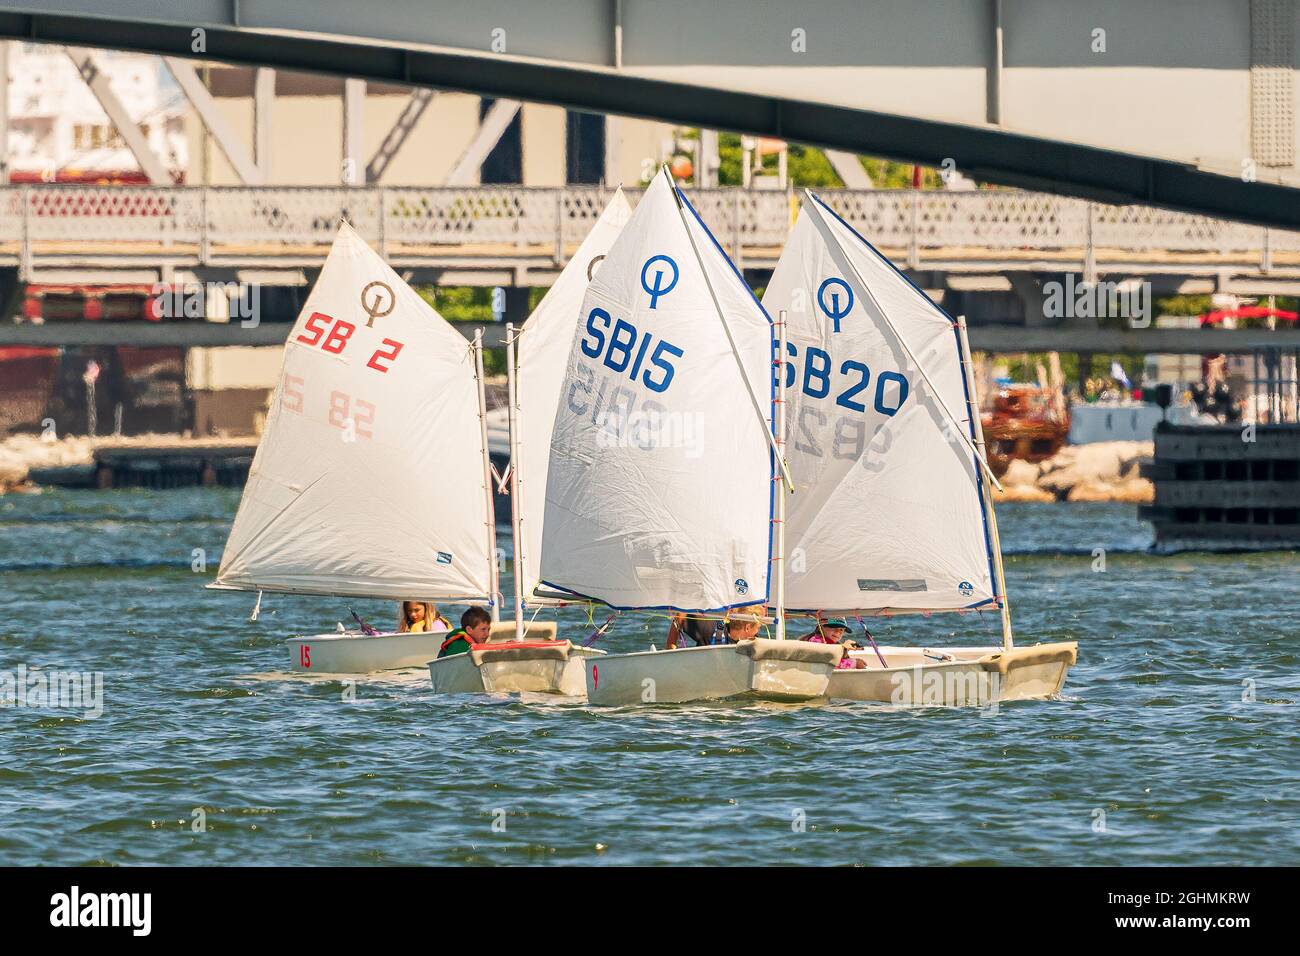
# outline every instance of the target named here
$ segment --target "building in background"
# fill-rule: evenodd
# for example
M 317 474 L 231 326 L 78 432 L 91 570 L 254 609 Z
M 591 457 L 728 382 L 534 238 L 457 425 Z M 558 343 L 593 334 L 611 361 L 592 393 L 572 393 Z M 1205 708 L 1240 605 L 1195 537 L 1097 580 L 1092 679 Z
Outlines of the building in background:
M 12 182 L 147 182 L 135 158 L 63 46 L 9 42 L 9 94 L 8 173 Z M 157 57 L 96 50 L 94 60 L 154 152 L 180 182 L 185 181 L 189 155 L 184 118 L 186 102 Z

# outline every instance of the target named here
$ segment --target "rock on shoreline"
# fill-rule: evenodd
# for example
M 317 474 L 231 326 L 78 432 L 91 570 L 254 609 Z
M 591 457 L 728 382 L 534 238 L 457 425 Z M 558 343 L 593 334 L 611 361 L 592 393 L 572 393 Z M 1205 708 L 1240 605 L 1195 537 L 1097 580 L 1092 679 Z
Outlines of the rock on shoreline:
M 1151 482 L 1139 477 L 1139 459 L 1153 455 L 1153 442 L 1110 442 L 1077 446 L 1066 446 L 1052 458 L 1037 464 L 1014 459 L 1001 479 L 1005 492 L 995 493 L 995 501 L 1042 502 L 1060 501 L 1150 503 L 1155 490 Z M 31 469 L 88 465 L 93 462 L 96 443 L 83 435 L 48 441 L 33 435 L 14 435 L 0 441 L 0 492 L 34 490 L 28 476 Z M 143 436 L 117 441 L 123 444 L 177 444 L 186 441 L 175 436 Z
M 34 489 L 28 479 L 29 471 L 34 468 L 62 467 L 92 464 L 94 446 L 90 438 L 83 436 L 74 436 L 61 439 L 44 439 L 37 435 L 19 434 L 0 439 L 0 495 L 10 491 L 29 491 Z
M 1037 464 L 1014 459 L 1000 479 L 1005 490 L 1001 493 L 994 492 L 995 501 L 1051 502 L 1056 501 L 1150 503 L 1154 496 L 1154 484 L 1139 475 L 1140 460 L 1154 454 L 1153 442 L 1120 441 L 1063 447 L 1055 456 Z

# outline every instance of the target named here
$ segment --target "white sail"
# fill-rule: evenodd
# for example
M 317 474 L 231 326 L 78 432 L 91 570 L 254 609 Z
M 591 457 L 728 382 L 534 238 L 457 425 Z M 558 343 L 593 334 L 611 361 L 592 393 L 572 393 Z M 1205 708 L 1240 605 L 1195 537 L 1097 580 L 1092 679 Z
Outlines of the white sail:
M 281 375 L 217 578 L 217 587 L 365 597 L 446 600 L 484 598 L 488 593 L 487 503 L 473 355 L 469 343 L 414 291 L 345 223 L 287 341 Z
M 760 416 L 772 414 L 771 325 L 760 305 L 698 217 L 662 173 L 653 181 L 587 290 L 566 371 L 553 431 L 541 557 L 541 578 L 546 589 L 589 597 L 619 608 L 669 608 L 710 612 L 767 600 L 772 492 L 769 426 Z M 724 319 L 737 345 L 733 352 Z
M 970 447 L 960 438 L 960 429 L 972 433 L 958 336 L 953 321 L 829 208 L 810 195 L 803 203 L 798 220 L 763 298 L 770 316 L 785 310 L 787 321 L 787 458 L 796 488 L 786 515 L 786 606 L 798 610 L 957 609 L 988 605 L 995 597 L 982 495 L 988 492 Z M 899 343 L 901 336 L 938 391 L 933 392 Z
M 543 522 L 551 437 L 563 382 L 588 285 L 631 215 L 631 208 L 620 187 L 574 255 L 523 326 L 519 341 L 518 402 L 516 445 L 521 532 L 515 544 L 523 571 L 522 595 L 530 601 L 540 581 L 540 544 Z

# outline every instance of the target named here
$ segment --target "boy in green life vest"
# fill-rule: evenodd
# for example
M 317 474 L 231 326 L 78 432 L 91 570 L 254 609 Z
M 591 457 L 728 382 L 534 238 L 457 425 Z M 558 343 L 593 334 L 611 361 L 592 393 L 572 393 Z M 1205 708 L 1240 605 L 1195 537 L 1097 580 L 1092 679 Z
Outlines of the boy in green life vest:
M 461 627 L 449 633 L 439 649 L 438 659 L 467 652 L 474 646 L 488 642 L 491 627 L 491 617 L 487 610 L 478 606 L 471 606 L 461 615 Z

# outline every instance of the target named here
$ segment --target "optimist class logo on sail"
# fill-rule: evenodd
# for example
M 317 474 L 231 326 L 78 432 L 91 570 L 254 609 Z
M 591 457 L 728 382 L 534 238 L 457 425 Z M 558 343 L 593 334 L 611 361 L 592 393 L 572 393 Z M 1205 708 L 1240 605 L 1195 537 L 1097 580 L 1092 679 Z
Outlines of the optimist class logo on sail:
M 885 426 L 903 407 L 911 391 L 909 380 L 901 371 L 875 369 L 861 359 L 843 357 L 842 348 L 852 355 L 867 344 L 862 336 L 870 336 L 868 325 L 861 323 L 844 324 L 859 300 L 847 280 L 833 274 L 817 284 L 814 298 L 818 309 L 832 322 L 829 331 L 816 323 L 796 324 L 786 346 L 785 379 L 791 405 L 791 440 L 796 454 L 860 462 L 868 469 L 878 465 L 882 454 L 888 451 L 891 441 Z M 875 439 L 883 434 L 883 442 L 875 445 Z M 803 311 L 800 305 L 793 306 L 796 313 Z
M 677 372 L 676 360 L 686 355 L 683 349 L 622 317 L 614 317 L 607 308 L 593 306 L 588 313 L 579 342 L 580 354 L 599 364 L 578 363 L 576 377 L 569 389 L 566 404 L 569 411 L 580 417 L 589 417 L 593 424 L 621 440 L 629 430 L 635 415 L 648 420 L 655 435 L 645 435 L 635 443 L 639 446 L 662 446 L 659 425 L 667 409 L 642 390 L 661 395 L 671 387 Z M 658 254 L 646 259 L 640 271 L 640 286 L 649 298 L 649 308 L 655 310 L 677 288 L 681 275 L 676 261 L 668 255 Z
M 628 378 L 635 384 L 640 376 L 641 384 L 655 392 L 663 393 L 669 388 L 676 370 L 671 359 L 684 357 L 684 350 L 662 339 L 657 342 L 646 367 L 647 350 L 656 337 L 650 332 L 640 333 L 635 325 L 623 318 L 613 319 L 608 310 L 593 306 L 586 320 L 586 333 L 580 341 L 581 352 L 591 359 L 599 359 L 604 367 L 618 374 L 628 372 Z M 658 301 L 669 294 L 678 284 L 680 273 L 675 261 L 667 255 L 656 255 L 647 259 L 641 270 L 641 286 L 649 296 L 651 309 L 656 309 Z M 671 279 L 664 283 L 666 272 L 662 267 L 654 271 L 650 280 L 652 267 L 661 262 L 671 270 Z M 639 343 L 634 356 L 632 348 Z
M 842 278 L 832 277 L 823 281 L 817 290 L 817 302 L 827 316 L 832 319 L 834 333 L 840 333 L 840 321 L 850 313 L 854 304 L 854 297 L 851 287 Z M 841 293 L 842 289 L 843 305 L 841 308 Z
M 676 262 L 670 257 L 666 255 L 657 255 L 648 259 L 642 267 L 641 276 L 641 286 L 650 296 L 650 309 L 656 309 L 658 299 L 671 291 L 677 284 L 680 273 Z M 654 285 L 647 283 L 647 278 L 652 266 L 662 262 L 672 271 L 672 277 L 666 285 L 661 285 L 665 273 L 661 267 L 654 273 Z

